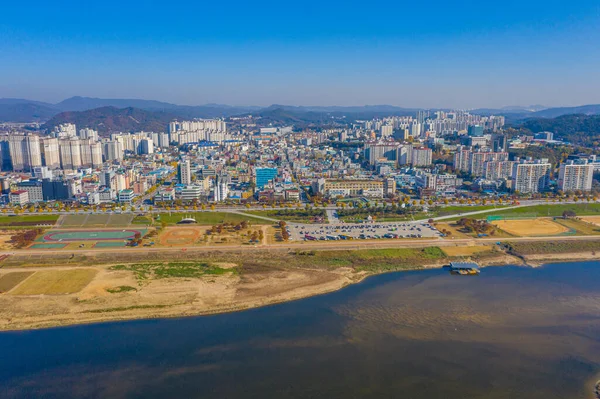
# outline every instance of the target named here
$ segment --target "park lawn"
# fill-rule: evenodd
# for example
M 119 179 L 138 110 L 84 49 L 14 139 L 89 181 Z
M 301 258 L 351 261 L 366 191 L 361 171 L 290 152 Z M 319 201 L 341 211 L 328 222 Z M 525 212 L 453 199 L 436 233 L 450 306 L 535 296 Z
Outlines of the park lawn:
M 165 221 L 168 225 L 172 225 L 176 224 L 184 218 L 190 217 L 195 219 L 198 225 L 213 225 L 225 223 L 239 223 L 243 221 L 249 221 L 255 224 L 262 223 L 264 225 L 265 221 L 258 218 L 254 218 L 250 216 L 237 214 L 238 213 L 216 212 L 194 212 L 190 213 L 175 213 L 170 215 L 165 213 L 155 216 L 155 222 L 160 223 Z
M 10 292 L 11 295 L 52 295 L 76 293 L 88 285 L 95 276 L 98 270 L 93 269 L 72 269 L 70 270 L 58 270 L 38 271 Z
M 15 287 L 20 283 L 33 274 L 33 272 L 11 272 L 1 275 L 0 276 L 0 293 L 4 293 L 9 291 Z
M 249 211 L 244 211 L 244 213 L 286 221 L 292 222 L 305 223 L 312 223 L 312 219 L 315 217 L 321 217 L 326 219 L 326 215 L 325 210 L 319 209 L 313 209 L 310 211 L 315 212 L 313 215 L 304 214 L 302 213 L 306 213 L 306 209 L 295 209 L 291 208 L 288 210 L 283 211 L 279 210 L 268 210 L 257 211 L 253 210 Z
M 509 205 L 492 205 L 470 206 L 463 206 L 451 205 L 449 206 L 442 206 L 439 210 L 430 212 L 432 217 L 438 217 L 464 213 L 482 211 L 486 210 L 499 209 L 507 207 Z

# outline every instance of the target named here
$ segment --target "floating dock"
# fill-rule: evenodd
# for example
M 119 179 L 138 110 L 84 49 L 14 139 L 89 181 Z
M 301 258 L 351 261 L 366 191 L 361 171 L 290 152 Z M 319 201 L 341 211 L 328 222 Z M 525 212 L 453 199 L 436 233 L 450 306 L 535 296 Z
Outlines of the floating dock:
M 465 275 L 476 275 L 480 273 L 480 269 L 478 264 L 474 262 L 450 262 L 450 270 L 452 274 Z

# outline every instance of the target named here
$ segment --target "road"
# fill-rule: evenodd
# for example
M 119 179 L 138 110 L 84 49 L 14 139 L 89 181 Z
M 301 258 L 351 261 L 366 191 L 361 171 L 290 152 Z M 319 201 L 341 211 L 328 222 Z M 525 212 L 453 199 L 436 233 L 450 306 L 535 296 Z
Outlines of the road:
M 38 255 L 79 253 L 84 254 L 115 253 L 115 251 L 126 253 L 180 252 L 182 251 L 198 253 L 220 251 L 259 251 L 263 250 L 286 251 L 297 249 L 309 250 L 313 249 L 342 250 L 404 248 L 418 248 L 432 246 L 455 246 L 469 244 L 486 244 L 498 242 L 547 242 L 550 237 L 508 237 L 506 238 L 475 238 L 453 239 L 397 239 L 375 240 L 362 240 L 315 242 L 294 242 L 270 244 L 264 244 L 252 246 L 244 245 L 218 245 L 203 247 L 137 247 L 116 249 L 112 248 L 84 249 L 63 250 L 41 249 L 6 250 L 0 251 L 0 255 Z M 600 236 L 566 236 L 551 238 L 557 241 L 596 241 L 600 243 Z

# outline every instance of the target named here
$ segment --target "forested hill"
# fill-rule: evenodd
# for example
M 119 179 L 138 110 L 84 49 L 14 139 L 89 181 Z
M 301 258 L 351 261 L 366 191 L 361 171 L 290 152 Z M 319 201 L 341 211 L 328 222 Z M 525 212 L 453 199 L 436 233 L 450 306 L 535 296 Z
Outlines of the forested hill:
M 106 135 L 112 132 L 124 132 L 147 131 L 163 132 L 170 121 L 177 118 L 174 115 L 160 111 L 148 111 L 130 107 L 126 108 L 106 107 L 102 107 L 90 110 L 74 112 L 64 112 L 57 115 L 50 119 L 42 128 L 50 129 L 60 123 L 72 123 L 76 124 L 78 129 L 87 127 L 97 130 L 101 135 Z
M 555 135 L 555 139 L 559 139 L 576 144 L 586 146 L 596 146 L 600 145 L 600 115 L 591 115 L 577 114 L 575 115 L 565 115 L 550 119 L 542 118 L 535 118 L 524 121 L 521 127 L 534 133 L 545 131 L 553 132 Z

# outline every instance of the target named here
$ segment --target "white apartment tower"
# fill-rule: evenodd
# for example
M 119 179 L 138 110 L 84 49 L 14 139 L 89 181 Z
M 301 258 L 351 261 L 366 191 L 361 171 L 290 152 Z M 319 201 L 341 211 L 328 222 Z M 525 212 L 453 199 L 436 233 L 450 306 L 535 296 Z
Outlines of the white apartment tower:
M 530 161 L 522 161 L 514 165 L 512 174 L 513 186 L 513 191 L 517 191 L 521 193 L 536 193 L 544 190 L 548 183 L 549 179 L 549 175 L 551 168 L 551 164 L 546 161 L 548 160 L 539 160 L 534 162 Z
M 41 147 L 42 151 L 43 165 L 50 169 L 60 169 L 60 162 L 59 143 L 57 138 L 47 138 L 43 138 Z
M 9 144 L 9 149 L 12 165 L 14 171 L 32 171 L 34 167 L 42 166 L 42 162 L 40 142 L 39 136 L 31 135 L 16 135 L 14 136 L 10 136 L 8 140 Z
M 580 162 L 569 161 L 566 163 L 561 165 L 559 171 L 558 188 L 563 191 L 573 191 L 578 190 L 591 192 L 594 168 L 593 164 L 586 162 L 588 161 Z

